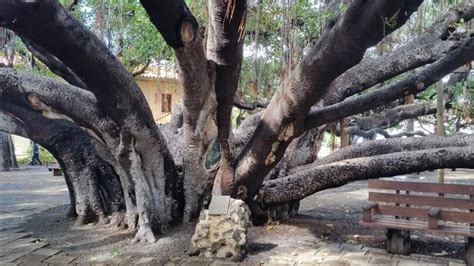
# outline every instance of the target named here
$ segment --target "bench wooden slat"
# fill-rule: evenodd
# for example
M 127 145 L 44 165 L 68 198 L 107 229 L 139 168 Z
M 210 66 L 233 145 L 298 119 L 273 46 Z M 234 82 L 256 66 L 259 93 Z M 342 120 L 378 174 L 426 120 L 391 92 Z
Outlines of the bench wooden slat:
M 438 234 L 450 234 L 461 235 L 467 237 L 474 237 L 474 232 L 468 227 L 455 226 L 451 225 L 441 226 L 434 230 L 428 228 L 428 222 L 422 221 L 409 221 L 390 219 L 386 219 L 378 218 L 368 222 L 360 221 L 360 225 L 377 228 L 384 229 L 389 228 L 393 229 L 406 230 L 410 231 L 413 230 L 421 230 L 429 233 Z
M 468 210 L 470 209 L 474 209 L 474 200 L 465 199 L 451 198 L 431 196 L 409 195 L 395 194 L 376 192 L 369 192 L 369 201 L 378 202 L 393 203 L 414 205 L 423 206 L 449 208 L 464 209 Z
M 431 193 L 457 194 L 466 195 L 474 195 L 474 185 L 455 184 L 439 183 L 415 182 L 400 181 L 386 180 L 373 179 L 368 181 L 369 189 L 399 190 L 411 191 Z
M 380 205 L 376 208 L 374 208 L 374 214 L 384 215 L 397 216 L 415 218 L 419 218 L 427 220 L 428 216 L 429 208 L 424 208 L 402 207 L 393 206 L 385 205 Z M 474 213 L 467 212 L 455 211 L 441 210 L 438 219 L 444 221 L 466 223 L 470 223 L 474 221 Z

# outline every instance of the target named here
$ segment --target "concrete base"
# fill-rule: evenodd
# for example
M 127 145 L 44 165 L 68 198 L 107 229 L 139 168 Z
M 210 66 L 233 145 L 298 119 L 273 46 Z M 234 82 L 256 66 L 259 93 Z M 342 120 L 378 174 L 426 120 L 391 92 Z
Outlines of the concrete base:
M 387 238 L 387 252 L 394 254 L 403 255 L 409 255 L 411 252 L 411 250 L 410 231 L 399 230 L 395 229 L 388 229 L 386 236 Z

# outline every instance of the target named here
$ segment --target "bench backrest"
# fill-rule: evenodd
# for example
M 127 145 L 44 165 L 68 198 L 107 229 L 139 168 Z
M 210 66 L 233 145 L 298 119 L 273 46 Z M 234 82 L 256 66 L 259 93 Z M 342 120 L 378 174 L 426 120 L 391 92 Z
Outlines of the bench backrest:
M 380 203 L 375 210 L 376 214 L 429 220 L 428 212 L 436 210 L 437 219 L 445 221 L 465 223 L 470 223 L 472 226 L 474 222 L 474 185 L 438 183 L 414 182 L 373 179 L 375 180 L 369 180 L 369 201 Z M 379 191 L 375 192 L 371 190 L 386 190 L 386 192 Z

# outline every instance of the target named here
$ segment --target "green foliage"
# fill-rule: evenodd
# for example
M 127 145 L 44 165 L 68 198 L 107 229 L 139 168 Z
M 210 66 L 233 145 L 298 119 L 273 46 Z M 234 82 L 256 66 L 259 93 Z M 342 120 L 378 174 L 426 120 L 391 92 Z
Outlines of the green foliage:
M 56 163 L 56 160 L 49 151 L 47 151 L 44 147 L 40 146 L 39 147 L 39 155 L 40 161 L 44 164 L 49 164 Z M 23 165 L 29 164 L 31 161 L 32 147 L 30 146 L 28 146 L 26 152 L 28 155 L 27 157 L 17 159 L 18 164 Z

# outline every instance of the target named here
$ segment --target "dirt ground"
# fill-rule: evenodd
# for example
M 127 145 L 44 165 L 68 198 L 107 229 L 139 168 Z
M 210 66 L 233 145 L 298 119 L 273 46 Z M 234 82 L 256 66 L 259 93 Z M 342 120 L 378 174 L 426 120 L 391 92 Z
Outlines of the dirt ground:
M 251 227 L 248 234 L 249 242 L 249 253 L 243 262 L 247 264 L 259 264 L 272 255 L 292 252 L 299 246 L 305 243 L 314 243 L 323 239 L 341 243 L 345 242 L 366 245 L 372 247 L 384 248 L 384 231 L 373 230 L 359 226 L 358 222 L 361 218 L 361 209 L 367 202 L 367 181 L 358 181 L 336 189 L 332 189 L 317 193 L 302 201 L 299 213 L 290 219 L 269 225 Z M 67 200 L 59 206 L 41 211 L 30 216 L 28 221 L 20 225 L 38 237 L 50 243 L 51 247 L 61 249 L 67 254 L 74 256 L 81 257 L 81 262 L 89 262 L 105 260 L 110 258 L 132 256 L 150 256 L 157 257 L 163 262 L 180 257 L 185 257 L 194 228 L 194 224 L 190 224 L 171 229 L 167 235 L 161 236 L 158 242 L 154 244 L 132 244 L 130 240 L 133 234 L 105 226 L 92 224 L 80 227 L 75 227 L 72 218 L 66 218 L 66 213 L 68 209 Z M 425 235 L 414 232 L 413 237 L 413 252 L 426 255 L 445 256 L 455 258 L 462 258 L 464 249 L 463 238 Z M 474 183 L 474 171 L 459 169 L 455 172 L 447 171 L 446 181 L 458 183 Z M 417 176 L 400 176 L 396 179 L 435 179 L 436 172 L 427 172 Z M 20 200 L 28 201 L 33 199 L 26 196 Z M 67 194 L 67 191 L 55 189 Z

